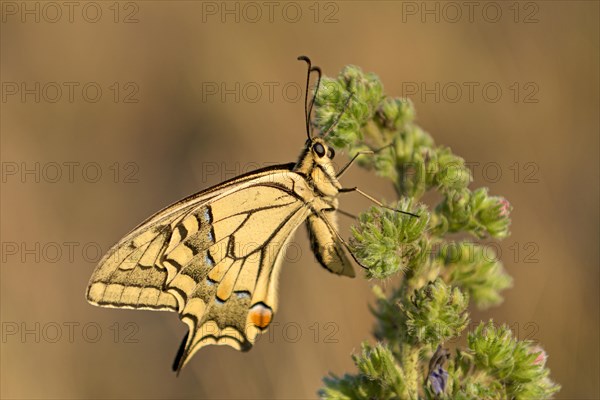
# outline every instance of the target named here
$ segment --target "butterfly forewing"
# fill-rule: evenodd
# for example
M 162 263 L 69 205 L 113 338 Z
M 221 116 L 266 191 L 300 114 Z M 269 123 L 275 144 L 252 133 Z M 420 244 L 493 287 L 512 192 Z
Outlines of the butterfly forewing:
M 87 298 L 90 303 L 107 307 L 178 310 L 176 304 L 169 294 L 164 291 L 166 282 L 172 279 L 176 272 L 172 267 L 171 275 L 167 277 L 169 265 L 162 262 L 166 250 L 171 250 L 181 239 L 181 234 L 191 222 L 188 218 L 182 225 L 178 223 L 192 211 L 196 211 L 193 217 L 205 218 L 204 228 L 210 227 L 209 215 L 205 207 L 203 216 L 199 211 L 202 205 L 221 194 L 235 189 L 252 180 L 267 176 L 276 176 L 277 172 L 289 172 L 294 164 L 266 168 L 236 178 L 186 198 L 165 208 L 143 222 L 111 248 L 99 263 L 90 280 L 87 290 Z M 132 288 L 125 291 L 126 286 Z

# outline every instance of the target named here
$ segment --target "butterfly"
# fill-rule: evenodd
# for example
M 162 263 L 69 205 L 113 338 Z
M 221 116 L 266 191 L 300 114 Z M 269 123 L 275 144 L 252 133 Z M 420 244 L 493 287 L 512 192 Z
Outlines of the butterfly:
M 178 373 L 198 350 L 207 345 L 228 345 L 242 351 L 250 350 L 258 334 L 266 330 L 274 317 L 277 305 L 276 287 L 286 245 L 300 225 L 306 221 L 313 253 L 324 268 L 338 275 L 354 277 L 355 272 L 346 252 L 361 266 L 337 231 L 336 213 L 339 193 L 356 191 L 381 204 L 356 188 L 343 188 L 338 179 L 360 154 L 355 155 L 337 174 L 332 163 L 336 151 L 323 139 L 339 122 L 339 117 L 325 133 L 313 138 L 310 117 L 321 78 L 321 69 L 313 66 L 307 57 L 300 56 L 308 65 L 305 105 L 306 130 L 308 138 L 297 162 L 260 169 L 234 178 L 190 196 L 163 209 L 144 221 L 112 247 L 100 261 L 89 282 L 86 295 L 90 304 L 107 307 L 175 311 L 189 329 L 181 344 L 173 365 Z M 309 83 L 312 71 L 319 74 L 313 98 L 308 102 Z

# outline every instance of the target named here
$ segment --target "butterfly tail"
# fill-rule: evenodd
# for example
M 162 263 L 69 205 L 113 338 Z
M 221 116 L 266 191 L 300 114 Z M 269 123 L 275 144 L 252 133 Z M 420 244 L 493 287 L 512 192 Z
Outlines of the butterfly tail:
M 174 361 L 172 368 L 178 375 L 183 368 L 194 354 L 203 347 L 210 345 L 227 345 L 244 352 L 250 350 L 252 346 L 252 342 L 241 332 L 231 327 L 227 327 L 220 329 L 215 320 L 208 320 L 199 326 L 196 326 L 195 322 L 187 317 L 181 319 L 188 325 L 189 329 L 182 341 Z
M 184 359 L 184 355 L 189 335 L 189 331 L 188 331 L 183 338 L 183 339 L 175 357 L 172 367 L 173 371 L 177 373 L 176 374 L 178 377 L 182 368 Z

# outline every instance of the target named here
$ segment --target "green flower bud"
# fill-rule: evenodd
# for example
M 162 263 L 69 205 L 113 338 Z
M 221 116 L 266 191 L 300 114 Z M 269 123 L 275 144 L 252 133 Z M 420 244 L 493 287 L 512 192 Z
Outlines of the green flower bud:
M 483 201 L 478 209 L 478 216 L 482 224 L 490 235 L 497 238 L 503 238 L 509 236 L 510 214 L 512 207 L 508 201 L 502 197 L 492 196 L 494 197 L 489 197 Z
M 350 146 L 363 137 L 360 129 L 372 119 L 383 96 L 383 87 L 378 77 L 373 74 L 364 74 L 360 68 L 353 66 L 347 66 L 340 74 L 337 79 L 323 78 L 315 101 L 316 109 L 316 126 L 323 132 L 328 131 L 339 117 L 338 125 L 328 134 L 328 139 L 334 146 L 341 148 Z
M 350 400 L 357 399 L 397 399 L 406 397 L 405 376 L 404 371 L 396 364 L 393 353 L 386 347 L 380 344 L 371 347 L 368 343 L 362 343 L 362 354 L 352 356 L 353 360 L 359 371 L 357 375 L 346 374 L 343 378 L 334 375 L 324 378 L 325 388 L 320 389 L 319 394 L 322 399 L 346 399 Z
M 483 370 L 488 374 L 500 380 L 505 385 L 507 394 L 511 398 L 547 398 L 561 388 L 547 379 L 549 371 L 542 363 L 537 362 L 539 352 L 534 345 L 526 341 L 518 341 L 512 337 L 512 332 L 508 326 L 495 327 L 491 321 L 487 324 L 481 323 L 474 332 L 468 334 L 468 346 L 474 357 L 475 365 Z
M 447 193 L 445 198 L 436 208 L 437 215 L 435 221 L 439 225 L 434 228 L 437 234 L 445 233 L 441 229 L 443 226 L 449 232 L 455 232 L 464 231 L 469 232 L 480 238 L 486 237 L 488 235 L 498 238 L 503 238 L 509 236 L 510 215 L 511 205 L 503 197 L 488 196 L 487 188 L 480 188 L 472 192 L 467 189 L 454 190 Z
M 381 279 L 385 278 L 399 271 L 415 265 L 416 262 L 422 262 L 422 254 L 427 252 L 427 242 L 422 240 L 423 233 L 428 224 L 428 214 L 425 208 L 421 206 L 414 210 L 410 207 L 410 201 L 402 201 L 397 204 L 397 209 L 418 214 L 419 218 L 391 210 L 373 207 L 367 212 L 360 215 L 358 226 L 352 228 L 353 237 L 350 242 L 350 246 L 354 254 L 362 263 L 368 267 L 367 277 Z
M 501 291 L 512 286 L 512 279 L 505 271 L 502 264 L 495 255 L 490 253 L 489 249 L 474 243 L 466 242 L 452 243 L 442 247 L 437 259 L 443 264 L 442 274 L 447 277 L 446 282 L 452 285 L 458 286 L 463 290 L 467 292 L 478 307 L 483 308 L 502 303 Z
M 466 188 L 472 180 L 472 176 L 470 171 L 465 165 L 464 159 L 453 154 L 452 154 L 450 149 L 445 147 L 439 147 L 435 153 L 435 159 L 429 162 L 431 163 L 435 163 L 437 169 L 432 175 L 429 186 L 438 186 L 441 190 L 458 189 Z
M 459 335 L 468 323 L 468 295 L 464 294 L 457 288 L 450 288 L 440 278 L 416 291 L 409 301 L 401 306 L 407 317 L 406 326 L 407 332 L 415 341 L 420 343 L 437 344 Z
M 411 100 L 406 98 L 400 98 L 384 97 L 377 110 L 375 117 L 375 121 L 382 127 L 391 130 L 396 130 L 400 129 L 409 123 L 413 122 L 416 113 L 415 112 L 414 106 Z

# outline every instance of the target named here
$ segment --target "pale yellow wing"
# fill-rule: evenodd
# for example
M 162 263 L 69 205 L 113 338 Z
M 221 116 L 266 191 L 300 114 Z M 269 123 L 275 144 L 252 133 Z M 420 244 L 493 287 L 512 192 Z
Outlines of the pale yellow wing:
M 334 210 L 327 212 L 323 212 L 319 214 L 311 214 L 307 219 L 307 226 L 312 250 L 321 265 L 333 273 L 350 277 L 355 277 L 355 272 L 352 265 L 345 252 L 342 244 L 335 231 L 337 225 Z
M 176 362 L 176 368 L 180 369 L 198 349 L 209 344 L 226 344 L 242 350 L 250 348 L 257 334 L 268 326 L 276 309 L 276 281 L 285 243 L 311 211 L 305 202 L 297 193 L 306 182 L 302 176 L 288 170 L 277 169 L 240 178 L 208 190 L 169 207 L 153 216 L 120 241 L 101 261 L 91 279 L 87 294 L 88 299 L 92 304 L 113 307 L 172 310 L 177 312 L 190 329 Z
M 199 213 L 197 208 L 222 194 L 246 185 L 254 179 L 262 179 L 288 172 L 294 166 L 290 164 L 256 171 L 245 176 L 241 176 L 188 197 L 161 210 L 140 224 L 111 248 L 99 262 L 90 280 L 86 293 L 87 300 L 92 304 L 107 307 L 178 311 L 176 299 L 170 294 L 164 291 L 167 278 L 167 269 L 162 263 L 162 258 L 167 247 L 173 236 L 181 235 L 184 224 L 179 224 L 185 216 L 191 213 L 198 218 L 198 222 L 207 224 L 208 215 Z
M 209 344 L 228 345 L 240 350 L 249 350 L 259 333 L 268 327 L 276 310 L 276 285 L 285 245 L 299 225 L 305 220 L 310 211 L 306 204 L 285 190 L 274 186 L 257 185 L 239 190 L 211 201 L 206 206 L 212 219 L 210 231 L 188 226 L 188 233 L 184 238 L 171 241 L 165 254 L 163 263 L 173 278 L 167 280 L 166 290 L 178 300 L 180 317 L 189 326 L 189 333 L 174 366 L 179 371 L 195 352 Z

